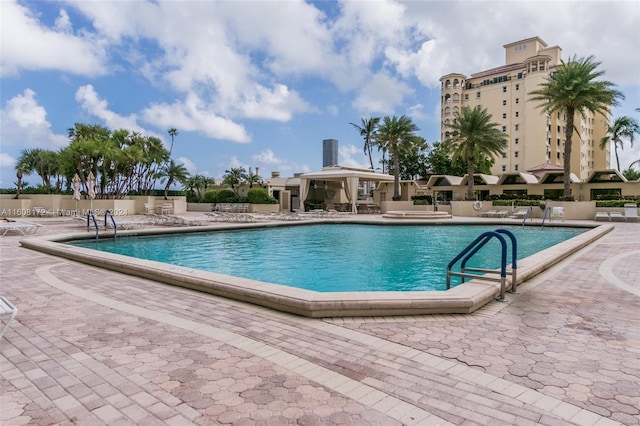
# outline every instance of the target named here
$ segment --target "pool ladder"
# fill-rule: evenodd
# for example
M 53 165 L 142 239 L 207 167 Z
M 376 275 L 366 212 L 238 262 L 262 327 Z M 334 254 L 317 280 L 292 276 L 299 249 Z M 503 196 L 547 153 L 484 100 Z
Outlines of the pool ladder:
M 511 240 L 511 268 L 510 272 L 511 278 L 511 293 L 516 293 L 517 265 L 517 241 L 515 236 L 512 232 L 505 229 L 497 229 L 494 231 L 488 231 L 483 233 L 457 255 L 447 266 L 446 283 L 446 290 L 450 289 L 451 276 L 461 277 L 461 282 L 465 282 L 465 278 L 479 278 L 486 280 L 500 282 L 500 294 L 499 301 L 505 301 L 507 270 L 507 243 L 504 234 Z M 466 266 L 469 260 L 485 245 L 494 238 L 500 242 L 501 248 L 501 260 L 499 272 L 494 269 L 475 268 Z M 462 259 L 459 272 L 452 271 L 452 268 Z M 499 277 L 491 276 L 499 273 Z M 483 272 L 485 275 L 478 274 Z
M 99 239 L 99 226 L 96 218 L 93 211 L 89 210 L 87 214 L 87 232 L 90 228 L 90 223 L 93 222 L 96 234 L 96 241 L 100 240 Z M 108 217 L 110 217 L 111 221 L 114 231 L 114 241 L 117 233 L 117 225 L 113 216 L 110 210 L 106 210 L 104 218 L 104 224 L 105 230 L 108 229 Z

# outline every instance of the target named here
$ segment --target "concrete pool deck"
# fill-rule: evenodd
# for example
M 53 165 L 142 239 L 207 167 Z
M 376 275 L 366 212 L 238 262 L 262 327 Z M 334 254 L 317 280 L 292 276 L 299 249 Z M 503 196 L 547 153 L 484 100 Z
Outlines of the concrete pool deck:
M 20 309 L 1 343 L 1 374 L 0 421 L 3 425 L 32 424 L 165 424 L 169 425 L 208 424 L 350 424 L 373 425 L 428 424 L 599 424 L 640 424 L 640 224 L 615 223 L 611 232 L 521 286 L 504 303 L 492 302 L 472 314 L 315 319 L 301 317 L 90 266 L 20 247 L 21 235 L 0 238 L 2 294 Z M 37 220 L 48 234 L 78 232 L 78 223 L 56 218 Z M 478 219 L 482 223 L 508 223 Z

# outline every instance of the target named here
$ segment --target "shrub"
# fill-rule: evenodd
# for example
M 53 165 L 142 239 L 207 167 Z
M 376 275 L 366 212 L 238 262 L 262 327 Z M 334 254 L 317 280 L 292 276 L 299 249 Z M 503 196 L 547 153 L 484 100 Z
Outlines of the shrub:
M 237 196 L 232 190 L 226 189 L 220 189 L 219 191 L 218 189 L 214 202 L 219 203 L 232 203 L 237 202 L 239 201 Z
M 430 195 L 419 195 L 415 196 L 412 196 L 411 199 L 413 200 L 413 204 L 416 205 L 431 205 L 432 203 L 432 196 Z
M 277 204 L 277 200 L 273 197 L 269 195 L 267 190 L 264 188 L 251 188 L 247 193 L 246 199 L 248 203 L 255 204 Z
M 217 194 L 219 190 L 214 189 L 212 190 L 206 191 L 202 198 L 202 202 L 207 203 L 215 203 L 217 198 Z

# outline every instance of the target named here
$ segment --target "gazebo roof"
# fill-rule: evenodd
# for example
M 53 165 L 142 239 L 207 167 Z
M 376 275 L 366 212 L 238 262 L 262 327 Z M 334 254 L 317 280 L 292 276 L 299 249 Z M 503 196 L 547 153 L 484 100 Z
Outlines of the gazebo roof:
M 305 179 L 337 181 L 347 178 L 351 178 L 355 177 L 363 181 L 394 181 L 394 176 L 375 172 L 370 170 L 362 169 L 351 169 L 340 167 L 328 167 L 318 172 L 305 173 L 299 176 L 301 179 Z

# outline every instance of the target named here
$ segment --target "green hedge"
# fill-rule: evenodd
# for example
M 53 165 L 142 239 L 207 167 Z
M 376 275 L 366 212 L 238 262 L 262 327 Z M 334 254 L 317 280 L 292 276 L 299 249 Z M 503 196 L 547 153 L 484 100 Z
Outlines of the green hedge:
M 246 199 L 248 203 L 255 204 L 277 204 L 278 202 L 274 197 L 270 196 L 265 188 L 253 188 L 248 191 Z
M 624 200 L 597 200 L 596 203 L 596 207 L 606 207 L 611 208 L 624 207 L 624 204 L 629 203 L 635 203 L 636 205 L 640 205 L 640 201 L 636 200 L 626 199 L 622 199 Z

